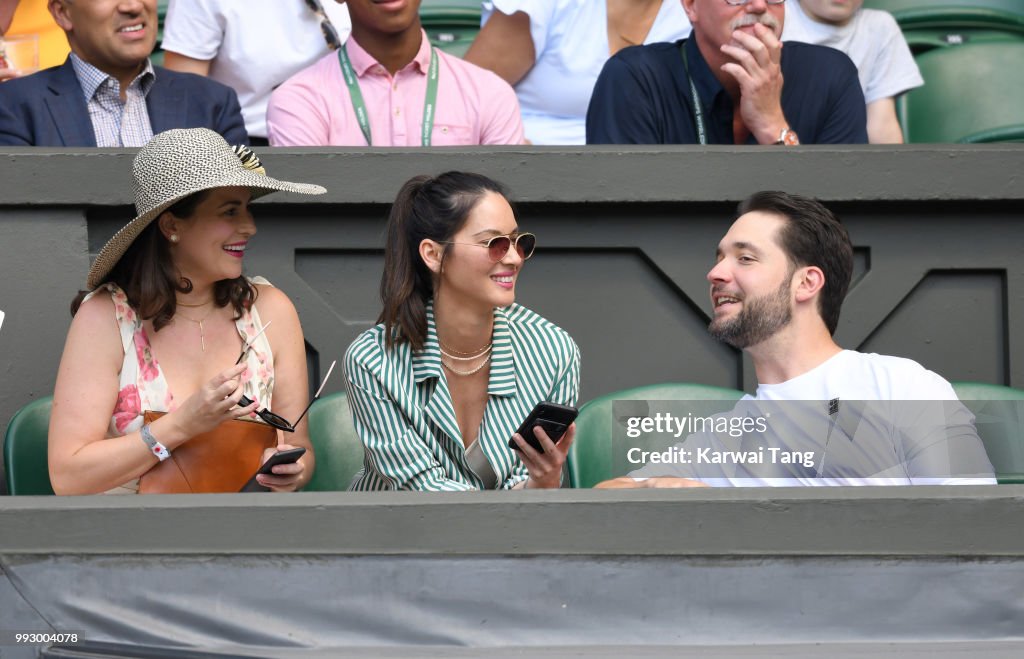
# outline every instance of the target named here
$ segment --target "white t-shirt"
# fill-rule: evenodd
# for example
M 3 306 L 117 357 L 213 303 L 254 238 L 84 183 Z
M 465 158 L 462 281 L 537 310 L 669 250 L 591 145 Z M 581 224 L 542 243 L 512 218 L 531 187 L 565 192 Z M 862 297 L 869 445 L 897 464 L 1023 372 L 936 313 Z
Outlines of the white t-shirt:
M 238 96 L 249 136 L 266 137 L 266 108 L 272 90 L 293 75 L 327 54 L 329 50 L 322 33 L 320 18 L 301 0 L 170 0 L 164 28 L 163 48 L 195 59 L 211 61 L 209 77 L 233 88 Z M 322 0 L 321 4 L 343 43 L 352 29 L 346 5 L 330 0 Z
M 885 11 L 861 8 L 846 25 L 836 26 L 818 22 L 809 17 L 800 5 L 799 0 L 787 0 L 785 4 L 785 19 L 782 41 L 797 41 L 831 47 L 846 53 L 857 67 L 859 78 L 867 105 L 883 98 L 893 97 L 924 84 L 909 47 L 895 19 Z
M 813 369 L 784 383 L 759 385 L 754 396 L 746 395 L 727 416 L 762 419 L 768 430 L 760 434 L 694 433 L 677 446 L 689 450 L 690 461 L 678 464 L 650 464 L 630 474 L 634 477 L 675 476 L 694 478 L 715 486 L 892 485 L 927 484 L 995 484 L 992 468 L 974 426 L 974 415 L 959 402 L 951 385 L 940 376 L 909 359 L 844 350 Z M 809 464 L 801 464 L 804 454 Z
M 507 15 L 522 11 L 529 15 L 536 60 L 534 66 L 515 87 L 520 103 L 525 135 L 532 143 L 561 145 L 586 143 L 585 118 L 595 82 L 609 56 L 609 45 L 607 35 L 607 3 L 603 0 L 494 0 L 483 3 L 482 24 L 486 22 L 495 9 Z M 663 0 L 662 5 L 645 39 L 644 44 L 679 40 L 689 35 L 691 27 L 680 0 Z

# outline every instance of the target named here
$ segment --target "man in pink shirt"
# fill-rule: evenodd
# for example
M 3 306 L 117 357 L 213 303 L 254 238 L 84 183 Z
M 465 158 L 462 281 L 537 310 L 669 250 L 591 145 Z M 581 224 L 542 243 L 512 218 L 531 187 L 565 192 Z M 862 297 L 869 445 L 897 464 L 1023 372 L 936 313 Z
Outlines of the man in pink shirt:
M 499 144 L 522 144 L 523 132 L 518 102 L 513 89 L 494 73 L 432 48 L 419 20 L 420 0 L 347 0 L 353 28 L 346 45 L 293 76 L 272 93 L 267 113 L 268 138 L 272 146 L 338 145 L 343 146 L 435 146 Z

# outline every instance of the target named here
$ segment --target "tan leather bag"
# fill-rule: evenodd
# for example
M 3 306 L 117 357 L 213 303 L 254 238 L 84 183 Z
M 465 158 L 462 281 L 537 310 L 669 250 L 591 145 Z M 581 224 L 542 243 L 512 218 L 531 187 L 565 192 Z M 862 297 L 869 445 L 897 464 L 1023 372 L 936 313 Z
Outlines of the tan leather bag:
M 260 464 L 264 450 L 277 446 L 277 430 L 267 424 L 241 420 L 230 420 L 222 423 L 211 431 L 195 436 L 172 451 L 170 458 L 159 463 L 140 477 L 139 494 L 206 493 L 237 492 L 254 475 Z M 144 415 L 145 424 L 151 423 L 166 413 L 146 411 Z

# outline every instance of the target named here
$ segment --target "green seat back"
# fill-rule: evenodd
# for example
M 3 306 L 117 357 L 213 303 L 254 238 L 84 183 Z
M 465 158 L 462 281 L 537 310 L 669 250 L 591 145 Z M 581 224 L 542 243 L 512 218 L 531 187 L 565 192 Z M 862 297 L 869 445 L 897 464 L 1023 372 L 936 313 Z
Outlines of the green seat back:
M 9 492 L 13 495 L 54 495 L 49 478 L 47 458 L 48 427 L 53 398 L 48 396 L 36 400 L 22 407 L 11 420 L 7 428 L 4 441 L 4 463 L 6 480 Z
M 1024 40 L 968 44 L 954 48 L 935 49 L 921 55 L 917 61 L 926 84 L 907 93 L 901 101 L 900 113 L 907 141 L 913 143 L 979 142 L 1015 136 L 1024 122 L 1024 41 Z
M 346 394 L 342 392 L 323 397 L 314 403 L 309 412 L 309 433 L 315 453 L 316 466 L 313 477 L 303 491 L 327 491 L 346 490 L 354 476 L 363 465 L 363 447 L 354 427 Z
M 1000 483 L 1024 483 L 1024 390 L 1003 386 L 972 382 L 953 382 L 952 385 L 958 397 L 974 413 L 977 430 Z
M 613 403 L 617 400 L 657 400 L 734 401 L 744 396 L 742 391 L 707 385 L 686 383 L 668 383 L 641 386 L 608 394 L 587 402 L 581 408 L 576 422 L 577 428 L 576 437 L 568 453 L 568 470 L 571 487 L 589 488 L 602 481 L 625 474 L 613 473 L 612 439 L 616 422 L 613 417 Z
M 912 52 L 915 57 L 935 48 L 942 48 L 967 44 L 1024 40 L 1024 34 L 1009 33 L 1003 30 L 930 28 L 928 29 L 916 29 L 904 31 L 904 36 Z
M 934 14 L 951 13 L 967 10 L 983 10 L 997 13 L 1024 16 L 1024 4 L 1017 0 L 865 0 L 863 6 L 867 8 L 885 10 L 897 17 L 907 14 L 930 12 Z
M 895 13 L 894 17 L 903 31 L 937 28 L 952 30 L 987 29 L 999 30 L 1011 33 L 1024 33 L 1024 12 L 1009 12 L 997 9 L 974 7 L 927 8 L 911 9 Z
M 985 42 L 1024 39 L 1024 2 L 1011 0 L 867 0 L 865 6 L 889 11 L 893 14 L 901 28 L 912 52 L 916 56 L 935 48 Z
M 420 9 L 420 16 L 422 25 L 433 45 L 447 53 L 459 57 L 464 55 L 480 30 L 481 14 L 481 4 L 479 0 L 423 0 Z

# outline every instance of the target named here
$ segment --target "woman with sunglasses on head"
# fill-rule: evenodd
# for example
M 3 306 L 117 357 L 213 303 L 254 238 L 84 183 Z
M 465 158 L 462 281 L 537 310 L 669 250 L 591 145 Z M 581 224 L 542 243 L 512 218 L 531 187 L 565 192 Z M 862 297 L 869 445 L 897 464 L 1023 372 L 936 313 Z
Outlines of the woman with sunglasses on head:
M 573 424 L 556 445 L 538 425 L 533 432 L 544 452 L 535 450 L 515 432 L 537 403 L 545 401 L 574 406 L 578 395 L 580 351 L 566 332 L 515 302 L 515 285 L 521 269 L 534 250 L 535 236 L 521 232 L 502 186 L 485 176 L 451 171 L 437 177 L 419 176 L 408 181 L 399 192 L 388 217 L 380 324 L 358 336 L 346 354 L 347 383 L 354 422 L 365 448 L 364 466 L 350 486 L 355 490 L 461 490 L 559 487 L 564 460 L 576 430 Z
M 140 150 L 133 163 L 136 217 L 103 247 L 88 273 L 87 288 L 72 303 L 73 318 L 58 373 L 49 432 L 49 462 L 52 487 L 57 494 L 118 493 L 177 491 L 225 491 L 223 481 L 207 485 L 233 471 L 244 481 L 278 448 L 304 447 L 308 451 L 297 463 L 274 466 L 272 474 L 258 476 L 259 483 L 277 492 L 301 488 L 312 474 L 313 460 L 305 424 L 274 424 L 294 432 L 272 429 L 265 420 L 298 419 L 307 401 L 306 361 L 302 331 L 291 300 L 264 280 L 242 276 L 244 250 L 256 229 L 250 209 L 251 199 L 280 190 L 309 194 L 325 193 L 321 186 L 285 182 L 268 177 L 254 154 L 243 147 L 231 148 L 222 137 L 206 128 L 161 132 Z

